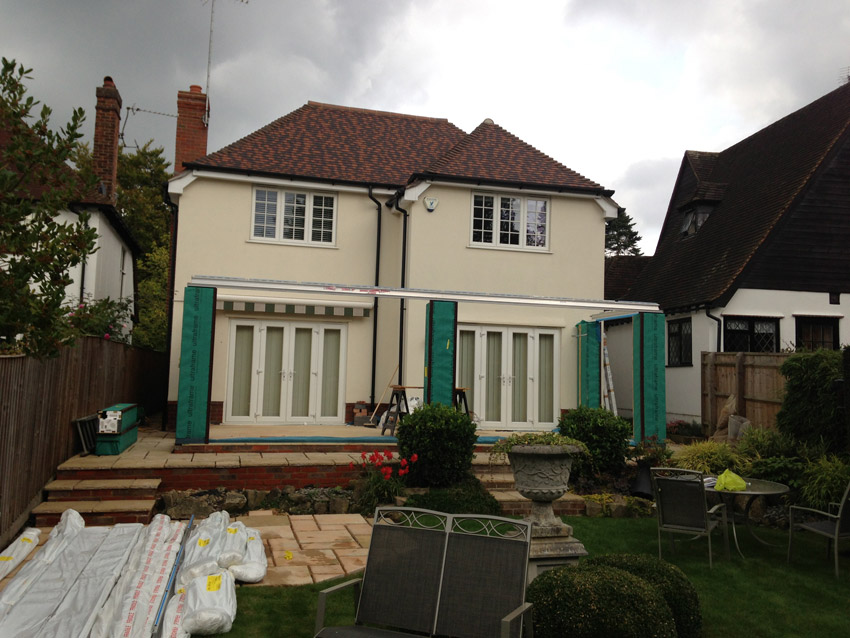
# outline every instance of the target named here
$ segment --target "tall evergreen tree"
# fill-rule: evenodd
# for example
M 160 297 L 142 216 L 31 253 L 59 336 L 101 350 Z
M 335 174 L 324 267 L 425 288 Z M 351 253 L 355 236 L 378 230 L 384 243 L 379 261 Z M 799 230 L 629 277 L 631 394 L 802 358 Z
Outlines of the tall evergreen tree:
M 617 256 L 626 255 L 639 256 L 643 254 L 638 244 L 642 238 L 633 227 L 634 223 L 633 219 L 626 213 L 624 209 L 621 209 L 617 217 L 613 219 L 607 220 L 606 225 L 605 248 L 606 256 Z

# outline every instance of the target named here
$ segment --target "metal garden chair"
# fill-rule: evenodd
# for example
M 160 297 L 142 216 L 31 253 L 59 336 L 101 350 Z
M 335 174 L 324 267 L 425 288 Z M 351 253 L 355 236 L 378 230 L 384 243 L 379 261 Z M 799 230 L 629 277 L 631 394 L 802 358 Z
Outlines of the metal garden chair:
M 788 562 L 791 563 L 794 532 L 801 530 L 806 530 L 828 538 L 827 551 L 833 550 L 835 577 L 839 578 L 839 562 L 838 541 L 850 538 L 850 494 L 850 484 L 849 482 L 840 503 L 829 503 L 829 512 L 800 506 L 791 506 L 789 510 L 789 533 Z M 814 516 L 815 520 L 811 520 Z
M 704 475 L 698 471 L 673 468 L 656 467 L 651 469 L 651 474 L 658 520 L 658 532 L 659 558 L 662 558 L 662 532 L 676 534 L 686 534 L 695 538 L 705 536 L 708 540 L 709 567 L 713 567 L 712 546 L 712 533 L 719 525 L 723 534 L 726 558 L 730 557 L 727 523 L 726 509 L 723 503 L 708 508 L 705 490 Z M 671 535 L 671 542 L 675 552 L 675 540 Z

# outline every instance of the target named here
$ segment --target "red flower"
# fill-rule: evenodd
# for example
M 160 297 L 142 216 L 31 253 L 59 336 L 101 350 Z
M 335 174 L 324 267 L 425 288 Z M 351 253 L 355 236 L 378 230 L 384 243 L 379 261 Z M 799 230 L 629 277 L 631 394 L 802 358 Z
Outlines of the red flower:
M 354 467 L 354 465 L 353 461 L 349 463 L 349 469 L 353 469 Z
M 386 458 L 387 460 L 391 460 L 393 457 L 392 451 L 388 450 L 385 453 Z
M 407 459 L 403 458 L 400 460 L 400 464 L 402 468 L 406 467 L 408 464 L 408 463 Z
M 365 461 L 367 458 L 367 452 L 363 451 L 362 453 L 361 451 L 361 459 L 363 459 Z
M 415 452 L 414 454 L 412 454 L 410 458 L 410 462 L 414 463 L 418 461 L 418 456 Z

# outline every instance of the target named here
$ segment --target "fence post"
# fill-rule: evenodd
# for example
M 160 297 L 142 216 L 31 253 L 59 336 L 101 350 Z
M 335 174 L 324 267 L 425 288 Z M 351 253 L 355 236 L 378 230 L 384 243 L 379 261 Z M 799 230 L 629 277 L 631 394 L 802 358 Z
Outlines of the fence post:
M 708 401 L 707 408 L 703 415 L 703 422 L 708 424 L 708 434 L 710 435 L 714 433 L 716 425 L 716 386 L 715 375 L 716 357 L 714 352 L 709 352 L 705 360 L 705 369 Z
M 746 380 L 744 364 L 744 352 L 736 352 L 736 365 L 735 369 L 736 381 L 736 414 L 742 417 L 746 417 L 746 403 L 745 399 L 746 387 Z

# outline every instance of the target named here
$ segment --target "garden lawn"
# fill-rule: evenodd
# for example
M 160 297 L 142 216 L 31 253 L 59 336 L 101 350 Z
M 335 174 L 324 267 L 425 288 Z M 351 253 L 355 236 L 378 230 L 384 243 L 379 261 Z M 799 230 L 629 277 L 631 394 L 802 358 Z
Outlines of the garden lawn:
M 739 525 L 739 540 L 746 559 L 736 554 L 730 531 L 731 560 L 727 560 L 723 553 L 722 537 L 718 532 L 713 537 L 714 569 L 708 570 L 707 540 L 676 541 L 676 554 L 672 553 L 667 534 L 663 539 L 664 558 L 680 567 L 694 585 L 700 597 L 705 638 L 773 638 L 799 636 L 850 636 L 850 562 L 845 551 L 841 557 L 841 578 L 837 582 L 833 574 L 832 560 L 826 556 L 826 539 L 803 533 L 795 537 L 795 561 L 789 566 L 786 561 L 787 531 L 757 528 L 759 535 L 781 546 L 768 548 L 758 543 Z M 233 629 L 227 636 L 235 638 L 309 637 L 313 635 L 317 593 L 337 581 L 303 587 L 241 587 L 237 589 L 238 611 Z M 582 541 L 591 555 L 625 552 L 657 555 L 656 518 L 624 519 L 570 517 L 565 520 L 573 526 L 575 537 Z M 329 624 L 345 624 L 353 621 L 352 590 L 331 598 L 328 614 Z

